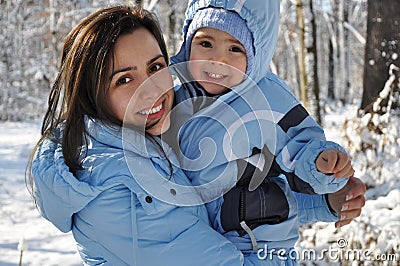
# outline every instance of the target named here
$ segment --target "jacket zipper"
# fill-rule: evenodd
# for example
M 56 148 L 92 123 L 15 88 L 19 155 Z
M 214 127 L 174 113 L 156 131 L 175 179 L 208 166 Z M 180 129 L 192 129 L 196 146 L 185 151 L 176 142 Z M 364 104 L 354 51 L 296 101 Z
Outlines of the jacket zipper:
M 243 187 L 240 191 L 240 198 L 239 215 L 239 222 L 245 221 L 245 216 L 246 210 L 245 205 L 246 207 L 245 201 L 246 199 L 245 194 L 246 194 L 244 190 L 247 188 Z

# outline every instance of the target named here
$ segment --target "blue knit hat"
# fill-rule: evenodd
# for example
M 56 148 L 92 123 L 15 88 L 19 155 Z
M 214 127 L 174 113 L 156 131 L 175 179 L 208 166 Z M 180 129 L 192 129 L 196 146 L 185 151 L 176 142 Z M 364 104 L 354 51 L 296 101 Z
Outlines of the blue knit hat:
M 198 10 L 190 24 L 187 31 L 186 38 L 186 58 L 189 59 L 191 43 L 193 37 L 196 31 L 201 28 L 208 27 L 220 30 L 226 32 L 234 37 L 243 45 L 246 50 L 247 62 L 246 74 L 250 71 L 253 64 L 254 58 L 254 54 L 253 41 L 252 34 L 248 28 L 245 21 L 235 12 L 219 8 L 214 8 L 211 7 L 199 10 Z

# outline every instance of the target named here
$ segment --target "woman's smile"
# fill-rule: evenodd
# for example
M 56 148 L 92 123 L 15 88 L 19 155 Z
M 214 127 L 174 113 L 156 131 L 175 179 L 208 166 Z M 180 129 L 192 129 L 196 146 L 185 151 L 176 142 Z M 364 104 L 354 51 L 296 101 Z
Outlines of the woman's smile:
M 165 99 L 160 102 L 159 100 L 158 103 L 154 104 L 153 107 L 147 108 L 143 110 L 138 112 L 138 114 L 145 117 L 146 121 L 146 126 L 148 126 L 148 124 L 154 124 L 155 122 L 157 123 L 163 116 L 165 112 Z
M 154 115 L 160 112 L 163 106 L 163 104 L 162 103 L 157 106 L 156 107 L 141 111 L 139 111 L 139 114 L 144 115 L 151 116 L 149 115 Z

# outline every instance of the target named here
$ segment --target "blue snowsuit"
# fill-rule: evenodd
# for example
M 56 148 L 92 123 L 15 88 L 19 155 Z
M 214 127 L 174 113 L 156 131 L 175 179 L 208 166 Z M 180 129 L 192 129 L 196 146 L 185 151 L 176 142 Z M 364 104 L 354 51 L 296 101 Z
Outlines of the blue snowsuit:
M 180 128 L 175 130 L 178 135 L 180 165 L 206 204 L 213 227 L 234 243 L 248 256 L 255 256 L 255 239 L 259 248 L 267 245 L 269 249 L 285 249 L 290 252 L 298 238 L 298 230 L 299 224 L 311 222 L 317 216 L 324 221 L 333 221 L 338 219 L 328 211 L 323 195 L 308 195 L 296 193 L 319 194 L 336 192 L 346 184 L 348 178 L 336 178 L 318 171 L 315 164 L 316 159 L 323 150 L 333 148 L 345 151 L 338 144 L 326 141 L 322 128 L 313 120 L 283 81 L 268 70 L 277 41 L 279 22 L 279 0 L 260 1 L 256 0 L 239 1 L 221 0 L 189 0 L 183 32 L 184 36 L 197 9 L 208 7 L 222 8 L 237 12 L 246 22 L 248 27 L 253 34 L 255 57 L 252 69 L 248 70 L 248 77 L 240 84 L 230 89 L 230 91 L 217 97 L 210 97 L 198 83 L 192 79 L 187 66 L 187 55 L 185 42 L 177 55 L 171 58 L 172 65 L 182 82 L 176 89 L 176 107 L 174 117 L 178 119 Z M 263 154 L 254 160 L 252 169 L 267 178 L 263 181 L 273 193 L 261 192 L 262 196 L 246 193 L 244 188 L 236 186 L 236 182 L 245 176 L 249 167 L 245 162 L 252 162 L 257 154 Z M 231 218 L 238 216 L 245 217 L 257 214 L 263 219 L 253 221 L 248 224 L 252 232 L 234 226 L 240 222 L 240 218 L 234 225 Z M 248 209 L 238 206 L 237 202 L 243 195 L 261 203 Z M 268 215 L 268 209 L 278 212 L 276 216 L 264 220 Z M 275 255 L 271 263 L 282 263 Z M 295 260 L 287 259 L 286 264 L 295 263 Z M 230 193 L 236 189 L 239 193 Z

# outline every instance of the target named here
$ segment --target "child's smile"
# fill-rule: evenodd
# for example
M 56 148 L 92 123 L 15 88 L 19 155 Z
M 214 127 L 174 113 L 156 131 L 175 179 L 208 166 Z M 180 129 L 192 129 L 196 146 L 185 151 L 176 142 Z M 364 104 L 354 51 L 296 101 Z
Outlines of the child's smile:
M 219 80 L 224 78 L 228 76 L 226 75 L 213 73 L 211 72 L 205 72 L 207 76 L 213 79 Z

